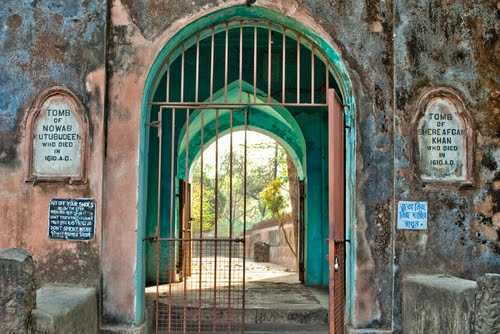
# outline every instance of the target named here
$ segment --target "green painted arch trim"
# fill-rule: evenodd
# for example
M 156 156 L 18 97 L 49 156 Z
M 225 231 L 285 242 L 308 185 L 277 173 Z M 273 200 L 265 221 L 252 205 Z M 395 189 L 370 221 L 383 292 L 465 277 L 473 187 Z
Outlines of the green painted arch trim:
M 282 138 L 276 135 L 274 131 L 269 131 L 260 127 L 255 127 L 250 125 L 246 128 L 250 131 L 257 132 L 267 136 L 273 139 L 279 143 L 283 147 L 287 153 L 289 153 L 294 164 L 297 169 L 297 175 L 300 180 L 305 180 L 305 172 L 302 163 L 292 147 Z M 185 168 L 182 162 L 185 156 L 184 152 L 179 158 L 178 167 L 181 172 L 179 174 L 179 179 L 183 179 L 185 178 L 182 173 L 185 173 Z M 188 168 L 191 168 L 192 163 L 200 156 L 201 152 L 200 150 L 196 150 L 192 157 L 190 152 L 190 160 Z M 243 131 L 245 127 L 240 125 L 233 127 L 233 132 Z M 226 129 L 220 132 L 219 137 L 220 138 L 230 133 L 230 129 Z M 211 136 L 210 140 L 207 142 L 206 146 L 208 146 L 214 142 L 215 142 L 215 136 Z
M 302 23 L 290 17 L 285 16 L 280 13 L 264 7 L 239 5 L 218 10 L 197 19 L 177 32 L 161 50 L 157 56 L 147 76 L 143 98 L 143 103 L 149 103 L 152 99 L 164 71 L 164 65 L 170 58 L 174 56 L 180 45 L 194 36 L 197 32 L 216 25 L 221 24 L 230 19 L 264 19 L 283 26 L 290 30 L 297 32 L 308 40 L 308 42 L 316 46 L 317 50 L 321 50 L 324 56 L 326 57 L 332 71 L 333 77 L 339 86 L 345 107 L 355 103 L 352 97 L 352 85 L 346 68 L 341 59 L 339 54 L 325 38 L 314 32 Z M 347 107 L 346 114 L 351 119 L 353 109 Z
M 135 286 L 134 303 L 134 323 L 140 326 L 145 320 L 145 239 L 147 219 L 148 167 L 151 106 L 151 102 L 164 64 L 168 56 L 187 39 L 197 32 L 219 23 L 235 18 L 252 19 L 266 19 L 301 33 L 320 50 L 327 59 L 331 68 L 333 76 L 340 89 L 344 108 L 344 117 L 347 128 L 345 141 L 346 147 L 346 238 L 351 241 L 346 252 L 346 281 L 350 283 L 346 290 L 346 306 L 348 319 L 354 312 L 354 293 L 355 279 L 356 243 L 355 227 L 356 223 L 355 200 L 355 175 L 356 167 L 355 154 L 356 150 L 355 101 L 353 94 L 352 85 L 347 69 L 338 53 L 326 38 L 315 32 L 297 20 L 267 8 L 252 6 L 237 5 L 215 11 L 197 19 L 181 29 L 169 40 L 156 57 L 147 75 L 141 107 L 140 124 L 137 210 L 138 216 L 136 250 Z
M 257 103 L 250 106 L 251 112 L 248 125 L 249 129 L 266 135 L 276 140 L 289 154 L 297 170 L 298 176 L 302 181 L 305 177 L 306 155 L 306 142 L 300 127 L 296 120 L 285 107 L 277 105 L 264 105 L 265 101 L 260 97 L 265 95 L 263 91 L 257 90 Z M 188 147 L 189 158 L 187 164 L 189 169 L 200 153 L 201 133 L 202 123 L 204 128 L 203 135 L 203 143 L 205 148 L 215 140 L 215 109 L 204 109 L 204 111 L 196 110 L 191 111 L 188 132 L 185 124 L 181 130 L 177 156 L 178 158 L 177 167 L 179 178 L 186 177 L 186 147 Z M 220 108 L 218 120 L 219 139 L 230 132 L 230 110 Z M 233 131 L 244 130 L 244 109 L 235 109 L 233 113 Z M 227 94 L 229 100 L 235 100 L 240 92 L 240 84 L 238 80 L 228 85 Z M 242 82 L 242 94 L 246 101 L 253 101 L 253 86 L 246 82 Z M 224 100 L 224 88 L 214 94 L 213 103 L 222 104 Z M 203 124 L 201 117 L 203 112 Z M 273 103 L 278 101 L 270 101 Z

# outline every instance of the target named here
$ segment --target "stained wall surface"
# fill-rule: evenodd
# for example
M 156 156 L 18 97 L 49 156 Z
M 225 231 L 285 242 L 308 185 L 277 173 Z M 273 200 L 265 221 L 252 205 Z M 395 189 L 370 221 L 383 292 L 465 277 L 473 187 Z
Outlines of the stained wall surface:
M 40 285 L 46 282 L 70 282 L 96 286 L 100 280 L 100 240 L 102 189 L 103 116 L 105 37 L 105 1 L 30 1 L 4 0 L 0 7 L 0 210 L 0 247 L 22 247 L 33 253 L 37 271 L 37 279 Z M 64 86 L 73 91 L 83 104 L 90 124 L 89 135 L 87 179 L 85 184 L 70 185 L 63 182 L 33 184 L 26 182 L 28 158 L 26 120 L 37 95 L 48 88 L 56 85 Z M 96 236 L 92 241 L 75 243 L 62 241 L 49 241 L 48 236 L 48 205 L 50 198 L 65 198 L 92 197 L 99 203 Z
M 346 65 L 353 85 L 356 108 L 356 208 L 357 220 L 355 225 L 356 271 L 355 294 L 349 325 L 360 328 L 400 329 L 401 297 L 400 289 L 402 278 L 411 273 L 447 273 L 473 280 L 485 272 L 498 272 L 500 267 L 498 231 L 492 224 L 493 215 L 500 210 L 500 187 L 493 181 L 500 180 L 500 96 L 498 52 L 499 48 L 498 1 L 379 1 L 259 0 L 255 3 L 296 19 L 325 37 L 338 51 Z M 161 47 L 182 27 L 193 20 L 214 10 L 243 3 L 235 0 L 158 1 L 154 0 L 19 1 L 5 0 L 0 9 L 0 247 L 22 246 L 33 253 L 40 282 L 79 282 L 100 287 L 104 323 L 131 323 L 134 318 L 134 277 L 136 270 L 137 193 L 141 102 L 147 73 Z M 66 85 L 82 100 L 90 122 L 88 182 L 82 185 L 26 183 L 26 115 L 37 94 L 53 85 Z M 424 184 L 415 170 L 413 135 L 415 108 L 419 95 L 428 89 L 439 86 L 450 87 L 457 91 L 471 116 L 476 133 L 473 161 L 474 182 L 468 186 Z M 47 238 L 47 204 L 54 197 L 93 197 L 99 205 L 96 238 L 90 242 L 72 242 L 52 241 Z M 399 200 L 423 200 L 429 203 L 428 230 L 420 232 L 395 230 L 395 203 Z
M 395 168 L 394 182 L 396 200 L 426 200 L 429 206 L 429 224 L 427 232 L 397 232 L 395 246 L 396 287 L 404 276 L 413 273 L 446 273 L 473 280 L 486 272 L 500 272 L 500 260 L 498 231 L 492 223 L 492 215 L 500 210 L 500 195 L 497 184 L 500 176 L 500 84 L 498 74 L 500 70 L 498 51 L 500 47 L 498 18 L 500 5 L 497 1 L 456 1 L 452 2 L 432 1 L 408 1 L 396 5 L 394 50 L 395 106 L 394 162 Z M 420 95 L 432 88 L 441 86 L 452 88 L 463 101 L 471 117 L 476 134 L 472 173 L 473 185 L 465 186 L 423 183 L 416 173 L 414 153 L 415 147 L 412 143 L 416 102 Z M 396 289 L 395 310 L 400 310 L 399 289 Z M 399 312 L 395 312 L 395 321 L 399 323 Z

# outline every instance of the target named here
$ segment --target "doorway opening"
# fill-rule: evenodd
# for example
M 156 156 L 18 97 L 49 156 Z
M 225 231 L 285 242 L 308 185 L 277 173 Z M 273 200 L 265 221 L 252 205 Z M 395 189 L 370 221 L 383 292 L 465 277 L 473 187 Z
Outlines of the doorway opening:
M 303 275 L 298 275 L 304 247 L 298 242 L 305 239 L 299 234 L 304 233 L 303 218 L 303 182 L 293 159 L 279 142 L 264 134 L 249 130 L 236 130 L 224 135 L 207 145 L 188 166 L 187 182 L 181 180 L 179 212 L 178 240 L 164 239 L 170 244 L 169 251 L 178 254 L 172 279 L 146 289 L 150 299 L 158 298 L 159 327 L 175 332 L 185 328 L 187 332 L 233 330 L 240 328 L 259 330 L 278 327 L 282 329 L 307 319 L 308 328 L 326 329 L 328 313 L 328 291 L 320 288 L 310 288 L 303 285 Z M 247 316 L 246 323 L 241 324 L 244 310 Z M 210 320 L 215 311 L 217 321 Z M 296 321 L 286 320 L 294 317 L 301 318 Z
M 281 240 L 295 256 L 298 274 L 292 277 L 303 283 L 296 286 L 330 288 L 331 304 L 333 263 L 338 276 L 336 291 L 339 314 L 343 314 L 345 252 L 343 248 L 344 232 L 331 236 L 331 165 L 330 116 L 334 98 L 346 91 L 337 85 L 338 64 L 332 64 L 320 45 L 306 33 L 300 32 L 278 22 L 264 19 L 265 15 L 254 16 L 256 8 L 237 7 L 244 15 L 231 15 L 225 19 L 218 18 L 192 34 L 174 38 L 176 47 L 170 48 L 156 68 L 150 91 L 147 139 L 147 171 L 142 174 L 147 186 L 144 215 L 145 227 L 142 247 L 145 252 L 145 285 L 154 292 L 154 316 L 156 332 L 200 332 L 209 330 L 219 332 L 244 330 L 250 318 L 245 312 L 249 299 L 250 272 L 245 271 L 257 244 L 247 232 L 262 239 L 262 231 L 269 226 L 262 222 L 247 225 L 248 196 L 242 196 L 243 205 L 236 204 L 237 196 L 234 177 L 229 177 L 229 205 L 222 203 L 223 185 L 200 177 L 200 186 L 207 187 L 212 182 L 214 198 L 207 205 L 214 208 L 213 222 L 206 227 L 201 216 L 210 217 L 210 209 L 205 213 L 205 192 L 192 187 L 197 178 L 191 175 L 197 160 L 202 159 L 211 144 L 217 148 L 224 137 L 243 136 L 248 140 L 248 134 L 253 131 L 269 136 L 279 144 L 293 162 L 296 169 L 299 198 L 297 205 L 300 223 L 295 231 L 293 225 L 278 222 L 277 227 L 288 237 Z M 215 168 L 213 172 L 216 179 L 224 173 L 234 174 L 243 171 L 245 175 L 243 185 L 245 195 L 253 184 L 248 183 L 248 151 L 243 155 L 244 165 L 238 168 L 233 151 L 226 172 Z M 264 241 L 258 244 L 258 252 L 265 258 L 274 244 Z M 336 128 L 343 138 L 344 121 L 340 117 Z M 200 206 L 196 209 L 192 197 L 203 197 Z M 242 210 L 244 223 L 238 227 L 237 216 Z M 186 296 L 192 290 L 197 299 L 190 302 Z M 343 250 L 334 253 L 327 251 L 341 245 Z M 335 223 L 344 225 L 344 219 L 336 216 Z M 336 205 L 343 208 L 343 192 Z M 206 289 L 202 278 L 199 274 L 210 280 Z M 226 224 L 220 212 L 227 209 Z M 343 172 L 336 168 L 339 179 L 343 179 Z M 192 210 L 200 211 L 198 222 Z M 215 166 L 221 162 L 216 153 Z M 343 165 L 343 156 L 335 163 Z M 201 224 L 197 231 L 193 223 Z M 342 110 L 337 102 L 337 113 Z M 271 188 L 282 186 L 277 182 Z

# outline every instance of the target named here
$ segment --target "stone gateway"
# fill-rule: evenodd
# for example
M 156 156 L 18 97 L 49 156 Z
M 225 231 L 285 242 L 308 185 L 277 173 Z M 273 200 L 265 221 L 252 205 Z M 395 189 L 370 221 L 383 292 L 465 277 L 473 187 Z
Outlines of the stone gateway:
M 246 333 L 447 334 L 500 333 L 499 291 L 500 249 L 500 0 L 452 1 L 428 0 L 389 1 L 373 0 L 0 0 L 0 328 L 0 332 L 85 333 L 76 325 L 88 324 L 89 332 L 143 334 L 177 332 L 225 333 L 243 328 Z M 14 248 L 27 252 L 14 256 L 1 250 Z

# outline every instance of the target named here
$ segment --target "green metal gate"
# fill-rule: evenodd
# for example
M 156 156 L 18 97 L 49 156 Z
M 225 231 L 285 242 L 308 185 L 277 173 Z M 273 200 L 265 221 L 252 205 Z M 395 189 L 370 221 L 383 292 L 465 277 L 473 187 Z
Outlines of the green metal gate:
M 217 147 L 218 140 L 222 134 L 230 134 L 231 149 L 229 205 L 233 205 L 233 190 L 232 135 L 235 130 L 245 130 L 244 194 L 246 194 L 246 137 L 251 117 L 266 117 L 267 108 L 323 108 L 327 112 L 327 92 L 334 84 L 330 66 L 315 44 L 299 33 L 269 21 L 235 19 L 199 32 L 186 40 L 169 55 L 157 80 L 157 97 L 150 103 L 154 112 L 150 126 L 157 129 L 157 148 L 149 153 L 157 156 L 156 177 L 157 187 L 156 200 L 156 234 L 148 240 L 156 251 L 155 331 L 159 333 L 244 332 L 245 319 L 245 225 L 241 236 L 233 233 L 232 215 L 229 219 L 229 235 L 218 234 Z M 215 222 L 213 235 L 205 235 L 200 225 L 198 235 L 192 232 L 189 172 L 193 157 L 203 151 L 209 143 L 208 138 L 214 138 L 216 147 L 215 167 Z M 201 154 L 201 179 L 203 180 L 203 154 Z M 190 152 L 194 140 L 196 152 Z M 246 213 L 246 195 L 242 208 Z M 199 222 L 203 225 L 203 211 Z M 182 147 L 184 156 L 179 156 Z M 304 240 L 303 234 L 298 238 Z

